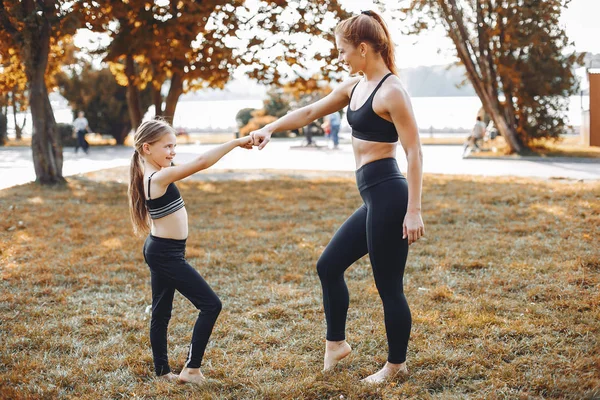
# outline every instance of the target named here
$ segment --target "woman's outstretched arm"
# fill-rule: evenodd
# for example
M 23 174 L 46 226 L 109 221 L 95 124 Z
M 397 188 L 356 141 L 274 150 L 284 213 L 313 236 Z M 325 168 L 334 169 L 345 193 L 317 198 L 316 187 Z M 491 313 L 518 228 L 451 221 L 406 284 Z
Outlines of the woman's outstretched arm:
M 353 78 L 344 82 L 336 88 L 324 98 L 314 103 L 301 108 L 290 113 L 267 125 L 260 129 L 250 133 L 255 146 L 259 146 L 259 150 L 265 147 L 273 133 L 283 131 L 297 129 L 304 126 L 317 119 L 341 109 L 349 104 L 349 94 L 351 89 L 360 78 Z

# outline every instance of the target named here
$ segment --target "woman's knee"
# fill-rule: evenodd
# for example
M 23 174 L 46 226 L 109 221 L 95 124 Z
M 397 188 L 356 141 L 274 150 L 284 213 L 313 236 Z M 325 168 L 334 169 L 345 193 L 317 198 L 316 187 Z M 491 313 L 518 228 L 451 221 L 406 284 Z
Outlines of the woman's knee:
M 321 280 L 328 278 L 329 272 L 330 269 L 328 267 L 330 264 L 326 258 L 326 257 L 321 256 L 318 260 L 316 264 L 317 273 Z
M 214 295 L 214 296 L 210 301 L 209 303 L 203 306 L 199 307 L 201 311 L 201 313 L 205 314 L 209 314 L 213 315 L 218 316 L 222 310 L 222 303 L 218 296 Z

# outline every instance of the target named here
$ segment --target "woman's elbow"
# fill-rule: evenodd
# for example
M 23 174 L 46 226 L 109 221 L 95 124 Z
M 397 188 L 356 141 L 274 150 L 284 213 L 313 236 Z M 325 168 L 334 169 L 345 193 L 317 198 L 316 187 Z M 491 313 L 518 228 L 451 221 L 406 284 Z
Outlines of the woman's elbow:
M 415 160 L 421 164 L 422 164 L 423 160 L 423 155 L 421 146 L 417 144 L 408 148 L 405 150 L 407 158 L 407 160 Z

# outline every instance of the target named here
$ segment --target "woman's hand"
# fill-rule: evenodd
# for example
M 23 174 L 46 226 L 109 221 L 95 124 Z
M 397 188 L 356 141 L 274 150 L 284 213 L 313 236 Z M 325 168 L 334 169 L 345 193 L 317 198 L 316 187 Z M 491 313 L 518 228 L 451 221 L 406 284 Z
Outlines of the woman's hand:
M 252 149 L 253 145 L 253 139 L 249 136 L 246 136 L 236 139 L 238 146 L 247 149 Z
M 420 211 L 407 211 L 404 221 L 403 226 L 403 239 L 408 237 L 408 241 L 409 245 L 415 242 L 424 235 L 424 226 Z
M 254 146 L 258 146 L 258 150 L 262 150 L 270 140 L 270 138 L 272 133 L 268 127 L 266 126 L 258 130 L 256 130 L 250 133 L 250 137 L 252 138 Z

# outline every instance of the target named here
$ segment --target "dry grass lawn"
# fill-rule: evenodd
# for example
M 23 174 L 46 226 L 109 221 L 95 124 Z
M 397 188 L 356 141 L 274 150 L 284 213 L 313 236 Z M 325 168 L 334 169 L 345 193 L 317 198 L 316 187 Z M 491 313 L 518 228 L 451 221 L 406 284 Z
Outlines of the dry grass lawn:
M 381 305 L 366 257 L 346 273 L 351 299 L 346 335 L 355 352 L 331 374 L 321 374 L 325 327 L 320 286 L 314 264 L 335 230 L 361 202 L 352 179 L 340 177 L 302 180 L 287 178 L 260 181 L 182 182 L 180 186 L 190 214 L 188 258 L 221 297 L 225 306 L 208 347 L 203 370 L 212 381 L 202 388 L 155 381 L 153 375 L 146 309 L 151 300 L 148 270 L 142 259 L 142 239 L 131 235 L 124 183 L 69 178 L 67 187 L 56 191 L 31 184 L 0 191 L 0 398 L 7 399 L 171 399 L 394 399 L 403 397 L 449 399 L 599 398 L 600 394 L 600 182 L 587 182 L 425 175 L 423 208 L 427 235 L 410 250 L 404 289 L 414 317 L 408 359 L 409 377 L 370 387 L 357 382 L 383 365 L 387 353 Z M 185 358 L 197 311 L 181 295 L 176 295 L 170 331 L 171 366 L 178 372 Z

